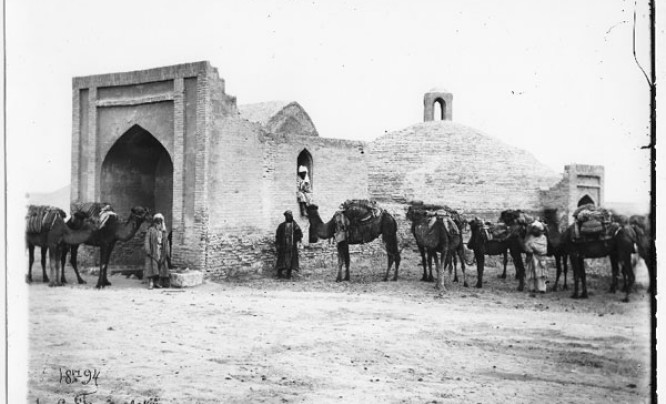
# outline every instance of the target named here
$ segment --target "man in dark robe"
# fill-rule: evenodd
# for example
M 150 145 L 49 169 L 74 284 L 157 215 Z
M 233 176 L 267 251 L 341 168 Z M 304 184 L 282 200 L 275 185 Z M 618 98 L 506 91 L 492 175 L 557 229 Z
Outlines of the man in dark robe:
M 283 277 L 283 271 L 286 270 L 287 272 L 286 278 L 292 278 L 292 270 L 299 270 L 299 263 L 297 243 L 301 241 L 303 234 L 298 224 L 293 219 L 292 211 L 284 211 L 285 221 L 278 226 L 276 233 L 276 237 L 277 261 L 276 265 L 278 278 Z

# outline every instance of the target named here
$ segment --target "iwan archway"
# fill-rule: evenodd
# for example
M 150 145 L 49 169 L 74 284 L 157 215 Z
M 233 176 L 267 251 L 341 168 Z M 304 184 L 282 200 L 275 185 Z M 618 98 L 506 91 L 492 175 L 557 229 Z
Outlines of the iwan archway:
M 128 217 L 131 207 L 140 206 L 149 208 L 153 213 L 158 212 L 163 214 L 168 229 L 172 229 L 173 187 L 173 179 L 174 169 L 172 159 L 168 152 L 154 136 L 139 125 L 134 125 L 121 136 L 108 151 L 102 163 L 100 183 L 101 200 L 110 203 L 122 217 Z M 135 249 L 121 260 L 128 264 L 141 264 L 143 260 L 140 247 Z

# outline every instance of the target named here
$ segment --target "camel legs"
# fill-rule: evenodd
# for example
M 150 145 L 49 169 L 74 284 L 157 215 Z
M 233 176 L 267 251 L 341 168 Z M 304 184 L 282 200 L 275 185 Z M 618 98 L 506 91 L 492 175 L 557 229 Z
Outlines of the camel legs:
M 566 275 L 566 255 L 554 254 L 555 261 L 556 267 L 556 277 L 554 286 L 553 291 L 557 290 L 558 283 L 564 266 L 564 282 L 561 290 L 567 290 Z
M 508 255 L 507 251 L 504 251 L 503 254 L 503 272 L 499 277 L 502 279 L 506 279 L 507 266 L 508 262 Z
M 466 280 L 466 271 L 464 257 L 464 250 L 462 242 L 459 247 L 457 249 L 457 255 L 460 260 L 463 279 L 463 286 L 468 288 L 468 284 Z M 453 257 L 454 267 L 455 268 L 456 256 L 455 252 L 452 256 Z M 457 269 L 455 269 L 456 274 L 457 274 Z
M 588 298 L 586 283 L 586 278 L 584 258 L 583 256 L 576 254 L 572 254 L 570 257 L 572 266 L 574 271 L 574 292 L 571 298 Z M 579 296 L 579 283 L 580 281 L 581 287 L 582 292 Z
M 436 252 L 432 252 L 431 254 L 434 255 L 435 265 L 436 265 L 437 277 L 437 281 L 435 287 L 435 288 L 441 292 L 447 291 L 446 290 L 444 279 L 444 267 L 438 258 Z M 446 254 L 444 251 L 442 254 Z
M 425 247 L 421 246 L 418 246 L 420 254 L 421 254 L 423 270 L 423 275 L 421 279 L 421 281 L 429 281 L 427 274 L 426 259 Z M 431 276 L 432 278 L 432 273 Z
M 102 288 L 106 286 L 111 286 L 111 284 L 108 280 L 107 276 L 107 272 L 108 264 L 111 252 L 113 248 L 114 244 L 109 245 L 100 245 L 100 270 L 97 284 L 95 288 Z
M 49 251 L 50 269 L 51 278 L 49 282 L 49 287 L 56 286 L 62 286 L 62 283 L 60 282 L 59 273 L 60 272 L 59 268 L 60 264 L 59 262 L 59 258 L 60 249 L 58 245 L 53 245 L 48 248 Z
M 518 251 L 510 251 L 514 264 L 516 268 L 516 276 L 519 281 L 519 285 L 517 289 L 519 291 L 523 291 L 524 289 L 525 273 L 525 269 L 521 253 Z
M 483 275 L 485 262 L 485 254 L 481 253 L 477 253 L 475 250 L 475 258 L 477 262 L 477 282 L 475 286 L 477 288 L 482 288 L 483 279 Z M 505 256 L 505 266 L 506 264 L 506 254 Z
M 66 245 L 63 248 L 62 253 L 61 264 L 63 268 L 63 280 L 64 278 L 64 269 L 66 261 L 67 253 L 69 251 L 71 252 L 70 257 L 70 262 L 75 272 L 77 279 L 78 284 L 86 284 L 87 282 L 81 278 L 78 268 L 77 262 L 78 250 L 79 245 L 74 245 L 70 246 Z
M 349 247 L 346 242 L 342 242 L 337 244 L 338 254 L 338 274 L 335 282 L 340 282 L 344 280 L 349 281 L 350 279 L 349 265 L 350 267 Z M 346 274 L 344 279 L 342 277 L 342 272 L 343 264 L 346 268 Z

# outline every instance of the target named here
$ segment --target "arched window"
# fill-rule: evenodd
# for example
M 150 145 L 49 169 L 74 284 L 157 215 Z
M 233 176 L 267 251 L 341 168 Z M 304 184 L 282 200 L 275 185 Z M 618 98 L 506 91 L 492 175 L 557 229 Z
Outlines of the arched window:
M 577 206 L 579 207 L 587 204 L 591 204 L 595 205 L 595 203 L 593 199 L 588 195 L 584 195 L 578 202 Z
M 440 120 L 445 120 L 446 103 L 442 98 L 438 98 L 434 101 L 433 110 L 433 120 L 437 121 Z
M 303 149 L 299 155 L 297 159 L 296 170 L 297 175 L 302 168 L 305 167 L 310 183 L 311 187 L 313 187 L 314 181 L 313 160 L 311 155 L 307 149 Z

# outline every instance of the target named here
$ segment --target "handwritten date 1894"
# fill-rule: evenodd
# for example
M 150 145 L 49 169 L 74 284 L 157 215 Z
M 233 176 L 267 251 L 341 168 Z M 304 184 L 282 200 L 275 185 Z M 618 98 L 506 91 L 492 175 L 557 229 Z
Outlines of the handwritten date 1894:
M 77 369 L 64 369 L 60 368 L 60 384 L 64 383 L 69 384 L 76 383 L 80 381 L 82 385 L 87 385 L 94 381 L 94 386 L 98 386 L 98 378 L 100 374 L 100 371 L 96 369 L 87 369 L 83 370 Z

